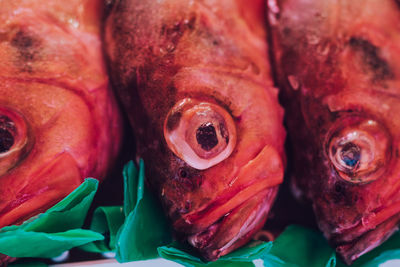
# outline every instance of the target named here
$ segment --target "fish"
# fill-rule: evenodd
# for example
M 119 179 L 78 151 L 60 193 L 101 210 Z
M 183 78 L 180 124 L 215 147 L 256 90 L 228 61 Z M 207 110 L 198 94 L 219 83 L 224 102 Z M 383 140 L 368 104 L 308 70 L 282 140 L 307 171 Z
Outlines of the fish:
M 102 181 L 111 167 L 120 147 L 122 124 L 116 100 L 111 89 L 103 54 L 100 34 L 101 2 L 89 0 L 70 0 L 67 5 L 59 1 L 51 0 L 38 2 L 31 0 L 1 0 L 0 5 L 0 227 L 20 224 L 46 210 L 64 198 L 81 184 L 86 177 L 94 177 Z
M 264 1 L 198 0 L 191 1 L 177 0 L 143 1 L 137 0 L 111 2 L 106 11 L 104 36 L 112 83 L 130 121 L 136 140 L 138 157 L 143 158 L 146 165 L 147 184 L 161 201 L 166 215 L 169 219 L 177 239 L 191 246 L 201 258 L 207 261 L 214 261 L 248 242 L 251 238 L 264 224 L 283 178 L 285 165 L 284 144 L 283 110 L 278 103 L 278 90 L 273 84 L 269 59 L 265 18 L 266 10 Z
M 293 192 L 298 198 L 311 202 L 319 227 L 336 251 L 348 265 L 364 254 L 378 246 L 397 231 L 400 218 L 399 174 L 400 170 L 399 151 L 400 124 L 397 116 L 400 100 L 400 2 L 393 0 L 339 1 L 284 0 L 269 2 L 269 27 L 271 31 L 271 46 L 277 83 L 281 88 L 281 99 L 285 110 L 291 150 L 288 154 L 293 165 L 290 177 Z

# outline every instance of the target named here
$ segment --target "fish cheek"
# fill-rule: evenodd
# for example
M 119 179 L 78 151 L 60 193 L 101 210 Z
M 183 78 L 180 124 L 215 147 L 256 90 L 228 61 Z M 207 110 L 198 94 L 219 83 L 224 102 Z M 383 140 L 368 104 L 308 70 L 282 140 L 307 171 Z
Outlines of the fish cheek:
M 202 186 L 204 178 L 203 171 L 197 170 L 187 165 L 184 161 L 173 155 L 171 155 L 169 162 L 167 178 L 161 189 L 160 195 L 166 210 L 167 210 L 170 217 L 173 221 L 179 219 L 183 215 L 191 212 L 194 207 L 196 207 L 196 199 L 192 198 L 193 194 L 192 193 Z

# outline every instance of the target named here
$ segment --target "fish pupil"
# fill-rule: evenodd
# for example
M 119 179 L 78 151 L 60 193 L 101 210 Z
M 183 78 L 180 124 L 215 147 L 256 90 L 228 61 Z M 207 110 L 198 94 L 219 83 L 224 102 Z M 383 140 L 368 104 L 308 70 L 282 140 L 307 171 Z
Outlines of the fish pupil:
M 341 158 L 346 165 L 347 167 L 352 168 L 352 169 L 357 167 L 359 162 L 360 162 L 361 156 L 361 149 L 356 145 L 352 143 L 347 143 L 343 148 L 341 152 Z
M 203 124 L 197 129 L 196 134 L 196 138 L 198 143 L 201 147 L 203 149 L 207 151 L 209 151 L 215 147 L 218 143 L 218 139 L 215 128 L 213 124 L 213 123 L 208 122 Z
M 7 116 L 1 115 L 0 116 L 0 153 L 2 153 L 6 152 L 13 146 L 14 142 L 14 137 L 13 133 L 16 131 L 14 122 L 9 118 Z

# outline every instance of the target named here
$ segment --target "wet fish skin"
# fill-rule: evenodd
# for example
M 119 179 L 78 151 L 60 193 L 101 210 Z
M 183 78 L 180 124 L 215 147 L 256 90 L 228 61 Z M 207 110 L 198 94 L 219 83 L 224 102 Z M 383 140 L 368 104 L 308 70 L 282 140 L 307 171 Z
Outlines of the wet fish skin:
M 146 172 L 151 186 L 162 201 L 167 215 L 171 220 L 177 236 L 197 248 L 206 260 L 215 260 L 247 242 L 264 223 L 283 177 L 284 159 L 283 145 L 285 134 L 282 124 L 283 111 L 277 101 L 277 89 L 273 87 L 268 59 L 265 28 L 264 1 L 181 1 L 146 1 L 133 0 L 129 1 L 116 1 L 111 7 L 105 25 L 106 50 L 109 57 L 112 80 L 128 115 L 137 139 L 138 154 L 147 162 Z
M 101 1 L 83 0 L 72 0 L 66 4 L 61 1 L 4 0 L 0 2 L 0 227 L 19 223 L 46 210 L 62 199 L 80 185 L 85 177 L 94 177 L 102 180 L 117 154 L 121 137 L 121 127 L 119 111 L 111 91 L 101 48 L 100 31 L 100 21 Z
M 282 99 L 287 113 L 286 119 L 293 149 L 294 169 L 292 183 L 295 195 L 311 200 L 321 230 L 344 260 L 348 264 L 385 241 L 398 228 L 400 207 L 398 190 L 399 164 L 398 158 L 399 136 L 397 113 L 400 89 L 400 69 L 398 65 L 400 57 L 400 8 L 397 0 L 376 1 L 329 1 L 283 0 L 270 2 L 279 7 L 279 12 L 270 12 L 270 25 L 273 31 L 273 51 L 277 72 L 278 82 L 283 89 Z

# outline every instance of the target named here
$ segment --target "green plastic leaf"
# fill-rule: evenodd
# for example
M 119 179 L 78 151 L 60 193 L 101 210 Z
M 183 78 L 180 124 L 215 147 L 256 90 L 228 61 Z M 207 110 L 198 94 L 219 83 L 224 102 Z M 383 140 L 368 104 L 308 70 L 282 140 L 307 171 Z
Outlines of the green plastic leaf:
M 124 167 L 123 173 L 124 183 L 124 207 L 125 217 L 128 217 L 129 213 L 132 212 L 136 205 L 138 198 L 139 191 L 142 191 L 142 188 L 139 187 L 138 180 L 139 182 L 138 176 L 140 175 L 144 178 L 144 170 L 143 172 L 144 164 L 141 159 L 139 168 L 140 174 L 134 164 L 133 161 L 129 161 Z M 139 193 L 142 195 L 142 192 Z
M 82 250 L 93 252 L 103 252 L 112 251 L 116 252 L 116 259 L 120 262 L 126 262 L 140 260 L 144 260 L 158 257 L 157 247 L 170 243 L 172 239 L 170 229 L 164 214 L 160 206 L 145 186 L 144 181 L 145 181 L 144 164 L 141 159 L 138 171 L 132 160 L 125 165 L 123 172 L 124 180 L 124 203 L 123 207 L 98 207 L 94 214 L 90 229 L 109 237 L 109 242 L 105 240 L 94 242 L 81 247 Z
M 151 193 L 147 189 L 144 184 L 145 177 L 144 172 L 144 164 L 141 159 L 139 172 L 136 171 L 132 162 L 128 163 L 124 172 L 125 187 L 136 185 L 136 194 L 134 189 L 124 189 L 132 196 L 125 196 L 125 203 L 124 208 L 130 211 L 119 231 L 117 236 L 116 253 L 116 259 L 120 262 L 125 262 L 139 260 L 144 260 L 158 257 L 157 248 L 158 247 L 171 242 L 171 232 L 163 212 Z M 137 199 L 132 199 L 134 195 Z M 133 203 L 135 205 L 132 209 Z
M 162 258 L 176 262 L 185 266 L 191 267 L 208 266 L 212 267 L 217 266 L 250 266 L 254 266 L 252 261 L 258 259 L 263 255 L 269 252 L 272 246 L 272 242 L 253 242 L 229 254 L 222 257 L 214 262 L 204 262 L 199 258 L 192 255 L 188 252 L 188 248 L 176 242 L 175 242 L 167 246 L 159 247 L 158 250 L 159 254 Z
M 312 267 L 319 267 L 323 266 L 328 267 L 334 267 L 336 264 L 335 252 L 333 250 L 328 244 L 320 232 L 319 232 L 299 226 L 294 225 L 290 226 L 274 241 L 270 252 L 266 254 L 262 257 L 264 261 L 265 266 L 278 267 L 301 267 L 305 266 Z
M 112 251 L 114 250 L 117 241 L 116 237 L 119 230 L 125 219 L 123 208 L 120 206 L 112 206 L 108 207 L 99 207 L 95 210 L 91 224 L 90 229 L 103 235 L 110 237 L 91 243 L 85 245 L 80 247 L 83 251 L 102 253 Z
M 13 257 L 41 257 L 46 258 L 58 256 L 63 252 L 77 246 L 105 238 L 101 235 L 92 231 L 80 229 L 81 228 L 98 186 L 98 181 L 94 179 L 86 179 L 80 186 L 65 198 L 47 211 L 37 216 L 26 221 L 22 224 L 17 226 L 8 226 L 0 229 L 0 253 Z

